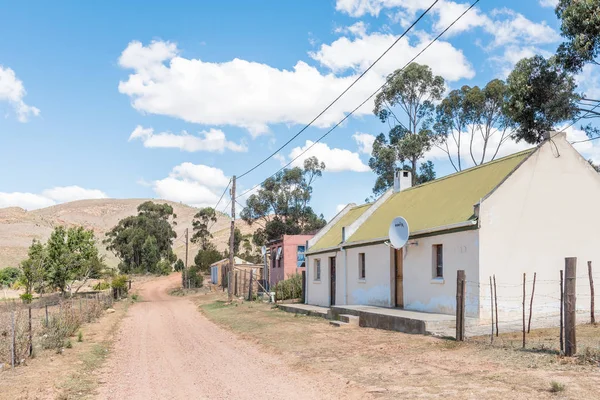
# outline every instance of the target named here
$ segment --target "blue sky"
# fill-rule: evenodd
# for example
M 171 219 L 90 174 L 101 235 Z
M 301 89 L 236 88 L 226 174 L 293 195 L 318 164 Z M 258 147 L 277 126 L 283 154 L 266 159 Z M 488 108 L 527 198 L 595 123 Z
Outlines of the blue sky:
M 104 197 L 128 198 L 143 197 L 165 198 L 198 206 L 214 205 L 232 174 L 242 174 L 297 132 L 346 87 L 430 4 L 421 0 L 352 0 L 173 2 L 67 1 L 51 2 L 20 2 L 0 0 L 0 86 L 0 207 L 17 206 L 31 209 L 76 199 Z M 483 0 L 440 40 L 417 59 L 445 78 L 448 89 L 469 85 L 482 85 L 494 78 L 504 78 L 518 59 L 527 55 L 552 53 L 560 41 L 552 0 L 510 1 Z M 313 207 L 329 219 L 342 204 L 363 201 L 370 193 L 376 176 L 367 167 L 370 140 L 386 128 L 372 115 L 370 102 L 312 150 L 328 166 L 324 176 L 315 183 Z M 467 3 L 441 0 L 424 20 L 328 112 L 273 159 L 237 182 L 242 191 L 263 180 L 322 134 L 381 85 L 385 76 L 400 67 L 463 11 Z M 580 89 L 589 94 L 600 91 L 600 78 L 588 69 L 582 74 Z M 425 157 L 433 161 L 439 176 L 454 172 L 445 156 L 435 149 Z M 586 156 L 600 161 L 600 148 L 592 141 L 577 148 Z M 506 155 L 525 147 L 521 144 L 507 143 L 500 152 Z M 573 140 L 584 137 L 581 131 L 572 128 L 567 133 Z

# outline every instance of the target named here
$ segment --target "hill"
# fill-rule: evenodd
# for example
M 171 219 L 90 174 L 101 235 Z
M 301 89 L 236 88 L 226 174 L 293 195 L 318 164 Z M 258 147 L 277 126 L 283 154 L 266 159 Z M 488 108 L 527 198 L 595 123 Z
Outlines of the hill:
M 198 211 L 194 207 L 170 201 L 150 199 L 96 199 L 70 202 L 36 210 L 28 211 L 18 207 L 0 208 L 0 268 L 8 266 L 16 266 L 26 257 L 28 248 L 34 238 L 44 241 L 48 238 L 54 227 L 59 225 L 72 226 L 82 226 L 88 229 L 93 229 L 99 242 L 98 246 L 106 257 L 108 265 L 115 266 L 119 263 L 114 255 L 106 250 L 102 244 L 106 232 L 116 225 L 119 220 L 131 215 L 136 215 L 138 205 L 148 200 L 160 203 L 167 203 L 172 206 L 177 217 L 177 224 L 174 228 L 177 234 L 177 238 L 174 243 L 174 250 L 179 258 L 185 259 L 185 229 L 189 228 L 191 238 L 193 216 Z M 217 219 L 211 230 L 214 236 L 213 240 L 218 249 L 222 251 L 228 248 L 230 216 L 219 213 Z M 237 220 L 236 225 L 243 234 L 253 233 L 258 225 L 250 226 L 241 220 Z M 192 263 L 198 247 L 190 242 L 189 251 L 189 262 Z

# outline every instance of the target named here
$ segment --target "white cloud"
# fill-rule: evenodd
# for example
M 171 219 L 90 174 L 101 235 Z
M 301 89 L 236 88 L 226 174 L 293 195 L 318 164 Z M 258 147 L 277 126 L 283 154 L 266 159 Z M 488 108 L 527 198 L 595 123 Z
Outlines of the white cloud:
M 87 189 L 76 186 L 67 186 L 65 187 L 56 187 L 45 190 L 40 194 L 21 192 L 11 192 L 13 193 L 0 192 L 0 208 L 9 207 L 20 207 L 29 210 L 51 206 L 60 203 L 78 200 L 105 198 L 108 196 L 103 192 L 96 189 Z
M 397 39 L 395 35 L 375 32 L 370 34 L 363 34 L 350 39 L 346 37 L 342 37 L 329 44 L 323 44 L 317 51 L 309 53 L 311 57 L 335 73 L 340 73 L 350 70 L 361 73 Z M 418 58 L 419 63 L 429 65 L 434 73 L 440 75 L 449 81 L 455 81 L 464 78 L 471 78 L 476 74 L 461 50 L 457 49 L 447 42 L 437 41 Z M 371 71 L 378 75 L 380 84 L 385 81 L 385 76 L 409 62 L 416 54 L 429 44 L 431 38 L 421 35 L 413 46 L 406 37 L 401 40 L 380 60 Z M 370 86 L 372 92 L 378 85 Z
M 224 189 L 229 184 L 229 179 L 220 169 L 208 166 L 186 162 L 174 167 L 167 177 L 153 182 L 153 188 L 158 197 L 169 200 L 180 202 L 197 207 L 205 207 L 209 206 L 214 207 Z
M 318 142 L 309 150 L 292 163 L 292 167 L 302 167 L 304 162 L 308 157 L 316 156 L 318 160 L 325 163 L 327 172 L 338 172 L 345 171 L 364 172 L 371 169 L 362 162 L 358 154 L 345 149 L 334 148 L 330 148 L 327 144 Z M 292 149 L 289 155 L 290 159 L 296 158 L 304 151 L 315 143 L 307 139 L 303 147 L 297 147 Z
M 539 4 L 543 7 L 556 8 L 559 2 L 559 0 L 539 0 Z
M 59 203 L 79 200 L 90 199 L 99 199 L 108 197 L 105 193 L 99 190 L 95 189 L 87 189 L 77 186 L 67 186 L 63 187 L 56 187 L 51 189 L 43 190 L 42 195 L 55 201 Z
M 559 34 L 544 21 L 537 23 L 528 19 L 521 14 L 507 9 L 495 10 L 491 13 L 495 17 L 507 17 L 503 20 L 497 19 L 492 22 L 494 23 L 483 25 L 486 31 L 494 36 L 492 46 L 500 46 L 512 44 L 547 44 L 554 43 L 560 40 Z
M 30 116 L 38 116 L 41 111 L 37 108 L 26 104 L 23 99 L 26 94 L 26 92 L 22 81 L 18 79 L 14 71 L 6 66 L 6 68 L 0 65 L 0 101 L 6 101 L 12 106 L 17 115 L 18 120 L 21 122 L 27 122 Z
M 356 79 L 357 74 L 395 40 L 393 36 L 380 34 L 366 35 L 364 25 L 355 25 L 351 30 L 357 35 L 363 35 L 352 41 L 342 37 L 331 45 L 323 45 L 311 56 L 334 72 L 322 74 L 319 70 L 300 60 L 291 70 L 277 69 L 265 64 L 238 59 L 220 63 L 205 62 L 199 59 L 190 59 L 180 56 L 177 48 L 173 43 L 156 41 L 146 46 L 136 41 L 130 43 L 119 59 L 121 67 L 133 70 L 127 79 L 119 82 L 119 91 L 131 98 L 133 107 L 142 112 L 171 116 L 190 122 L 209 125 L 228 125 L 246 128 L 253 136 L 268 133 L 271 123 L 304 124 L 310 121 Z M 405 39 L 393 52 L 385 57 L 375 71 L 366 75 L 340 100 L 315 122 L 315 126 L 322 128 L 329 127 L 340 120 L 385 81 L 384 77 L 426 45 L 420 42 L 412 46 Z M 461 51 L 446 42 L 438 42 L 422 56 L 421 62 L 430 64 L 435 72 L 451 81 L 475 75 Z M 357 111 L 356 116 L 372 114 L 372 102 Z M 340 77 L 334 74 L 352 68 L 355 74 Z
M 583 68 L 580 74 L 576 75 L 576 82 L 578 86 L 578 90 L 582 91 L 585 97 L 589 99 L 598 99 L 600 96 L 600 71 L 598 71 L 598 67 L 596 65 L 586 64 Z
M 372 153 L 373 144 L 376 138 L 375 136 L 370 134 L 357 132 L 352 137 L 358 145 L 360 153 L 369 155 L 369 157 Z
M 523 58 L 529 58 L 539 54 L 547 58 L 551 56 L 551 53 L 542 49 L 532 46 L 526 46 L 522 47 L 515 45 L 510 45 L 505 47 L 503 54 L 498 56 L 494 56 L 490 58 L 490 62 L 494 63 L 495 67 L 499 72 L 500 77 L 507 78 L 514 68 L 515 64 Z
M 119 83 L 119 91 L 131 97 L 133 107 L 142 112 L 172 116 L 194 123 L 213 125 L 228 125 L 246 128 L 254 136 L 268 132 L 268 125 L 279 123 L 302 124 L 307 123 L 332 100 L 348 86 L 354 77 L 337 77 L 332 74 L 322 75 L 319 70 L 299 60 L 292 70 L 281 70 L 264 64 L 237 59 L 222 63 L 203 62 L 199 59 L 187 59 L 179 56 L 175 45 L 163 42 L 153 42 L 147 47 L 138 42 L 131 42 L 120 57 L 120 66 L 134 70 L 128 79 Z M 380 83 L 380 77 L 366 77 L 356 86 L 352 96 L 346 96 L 337 103 L 314 124 L 318 127 L 328 127 L 339 120 Z M 371 113 L 367 108 L 363 113 Z
M 177 148 L 184 151 L 193 152 L 200 151 L 217 152 L 222 153 L 225 149 L 237 152 L 243 152 L 247 151 L 247 146 L 243 143 L 238 144 L 227 140 L 224 132 L 218 129 L 211 129 L 208 131 L 202 131 L 197 135 L 191 135 L 185 131 L 180 134 L 176 134 L 169 132 L 163 132 L 155 134 L 153 128 L 144 128 L 138 125 L 130 135 L 129 140 L 140 139 L 146 148 Z
M 478 8 L 474 7 L 457 21 L 453 27 L 448 31 L 447 36 L 480 27 L 493 36 L 492 46 L 495 47 L 509 44 L 545 44 L 557 42 L 560 38 L 557 32 L 544 22 L 534 22 L 528 19 L 521 14 L 508 9 L 494 10 L 488 16 Z M 361 17 L 365 15 L 377 16 L 384 9 L 392 10 L 392 20 L 398 22 L 405 28 L 416 19 L 417 13 L 423 11 L 429 7 L 429 3 L 421 0 L 337 0 L 336 9 L 354 17 Z M 469 2 L 459 3 L 445 0 L 441 0 L 431 9 L 430 14 L 434 16 L 433 31 L 437 33 L 445 29 L 465 11 L 470 6 Z M 549 3 L 556 0 L 540 0 Z

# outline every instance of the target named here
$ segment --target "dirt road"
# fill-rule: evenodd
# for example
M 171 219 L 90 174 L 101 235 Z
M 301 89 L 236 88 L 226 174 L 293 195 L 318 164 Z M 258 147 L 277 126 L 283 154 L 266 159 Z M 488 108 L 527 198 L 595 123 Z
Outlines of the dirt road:
M 275 358 L 262 352 L 253 344 L 237 339 L 234 335 L 210 322 L 200 313 L 192 302 L 184 298 L 167 295 L 167 289 L 176 285 L 179 279 L 178 274 L 146 283 L 140 288 L 141 302 L 132 306 L 121 326 L 117 342 L 101 374 L 99 399 L 280 399 L 360 397 L 360 393 L 347 393 L 343 382 L 333 379 L 299 374 Z

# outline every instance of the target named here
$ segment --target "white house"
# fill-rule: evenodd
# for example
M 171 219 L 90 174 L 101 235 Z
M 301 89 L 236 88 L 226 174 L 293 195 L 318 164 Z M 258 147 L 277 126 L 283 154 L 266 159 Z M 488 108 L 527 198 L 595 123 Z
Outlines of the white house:
M 518 153 L 411 188 L 410 172 L 399 170 L 394 187 L 374 203 L 360 206 L 348 205 L 308 243 L 306 298 L 308 304 L 325 306 L 336 305 L 371 305 L 454 315 L 456 306 L 456 270 L 465 270 L 467 283 L 467 317 L 487 317 L 491 314 L 489 277 L 496 276 L 499 313 L 503 315 L 520 313 L 522 305 L 522 288 L 523 272 L 527 275 L 527 292 L 530 293 L 532 276 L 537 273 L 534 307 L 537 313 L 558 313 L 560 301 L 559 271 L 564 268 L 564 257 L 578 257 L 577 276 L 578 309 L 589 309 L 589 289 L 587 277 L 587 261 L 595 261 L 595 280 L 600 283 L 600 176 L 578 152 L 566 141 L 564 133 L 551 132 L 552 136 L 535 148 Z M 389 224 L 395 216 L 403 216 L 408 221 L 410 229 L 409 242 L 400 250 L 393 249 L 388 242 Z

